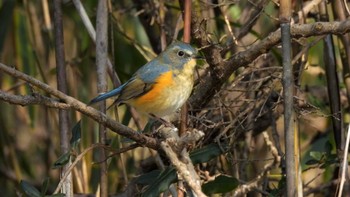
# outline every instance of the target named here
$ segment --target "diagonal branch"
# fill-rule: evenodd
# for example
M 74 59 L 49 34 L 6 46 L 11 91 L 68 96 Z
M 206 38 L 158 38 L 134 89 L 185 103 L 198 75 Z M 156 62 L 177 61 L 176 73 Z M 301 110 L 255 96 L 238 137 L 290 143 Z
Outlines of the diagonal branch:
M 70 106 L 64 103 L 62 103 L 57 100 L 35 93 L 32 95 L 16 95 L 10 94 L 4 91 L 0 90 L 0 100 L 2 100 L 11 104 L 16 105 L 26 106 L 29 105 L 43 105 L 49 107 L 60 109 L 68 109 L 71 107 Z
M 253 45 L 245 51 L 238 52 L 226 60 L 221 57 L 221 52 L 223 49 L 217 44 L 213 44 L 208 42 L 205 30 L 203 26 L 203 21 L 197 16 L 193 16 L 192 21 L 193 30 L 192 28 L 193 39 L 198 45 L 204 47 L 203 52 L 209 65 L 209 74 L 203 77 L 200 84 L 196 88 L 190 99 L 190 101 L 194 109 L 199 109 L 205 106 L 231 75 L 236 70 L 241 67 L 246 67 L 258 57 L 266 53 L 280 43 L 281 37 L 280 29 L 278 29 L 274 32 L 270 33 L 267 37 L 263 39 L 258 43 Z M 309 37 L 318 35 L 333 34 L 342 34 L 350 32 L 350 20 L 345 21 L 329 22 L 318 22 L 311 24 L 295 24 L 291 26 L 291 34 L 292 38 Z
M 192 106 L 196 109 L 200 108 L 206 105 L 210 100 L 232 73 L 240 67 L 245 67 L 256 58 L 270 50 L 280 42 L 280 30 L 276 30 L 259 43 L 254 45 L 247 50 L 238 53 L 234 55 L 227 60 L 223 60 L 220 55 L 220 48 L 214 44 L 204 50 L 208 64 L 215 68 L 217 72 L 210 72 L 210 75 L 204 76 L 201 83 L 197 86 L 193 94 L 190 99 Z M 112 131 L 136 141 L 138 144 L 155 149 L 159 149 L 159 142 L 155 139 L 141 134 L 109 118 L 104 114 L 89 106 L 55 89 L 44 83 L 10 67 L 0 63 L 0 70 L 1 70 L 14 77 L 19 78 L 41 89 L 63 101 L 71 107 L 111 129 Z M 339 22 L 318 22 L 313 24 L 297 25 L 291 25 L 291 31 L 292 37 L 296 38 L 301 37 L 308 37 L 316 35 L 333 34 L 342 34 L 350 31 L 350 20 Z M 199 41 L 202 46 L 208 45 L 207 41 L 199 40 L 198 36 L 194 35 L 193 39 L 197 42 Z M 198 29 L 200 26 L 200 21 L 197 22 L 199 23 L 194 26 L 192 34 L 202 33 Z M 54 107 L 54 105 L 47 104 L 47 106 Z M 4 100 L 1 96 L 0 100 Z
M 119 123 L 113 119 L 109 118 L 103 113 L 85 104 L 80 101 L 57 90 L 42 82 L 15 69 L 0 63 L 0 69 L 6 73 L 16 78 L 21 79 L 42 90 L 46 92 L 51 95 L 55 96 L 73 109 L 80 112 L 85 115 L 93 119 L 97 122 L 105 126 L 110 129 L 114 132 L 133 140 L 139 144 L 156 150 L 159 149 L 159 142 L 155 139 L 139 133 L 128 127 Z

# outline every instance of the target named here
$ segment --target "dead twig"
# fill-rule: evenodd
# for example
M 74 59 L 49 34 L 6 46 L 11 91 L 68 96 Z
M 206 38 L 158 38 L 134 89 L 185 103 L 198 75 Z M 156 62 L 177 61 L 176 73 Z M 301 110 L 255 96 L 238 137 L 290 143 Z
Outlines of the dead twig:
M 269 138 L 269 137 L 266 131 L 265 130 L 262 134 L 264 138 L 266 145 L 269 147 L 270 151 L 274 158 L 273 162 L 270 163 L 266 165 L 265 166 L 260 174 L 253 180 L 246 184 L 244 184 L 238 187 L 234 192 L 233 196 L 242 196 L 252 190 L 258 188 L 259 185 L 262 179 L 269 173 L 272 168 L 277 166 L 279 165 L 281 161 L 281 157 L 279 156 L 278 151 Z

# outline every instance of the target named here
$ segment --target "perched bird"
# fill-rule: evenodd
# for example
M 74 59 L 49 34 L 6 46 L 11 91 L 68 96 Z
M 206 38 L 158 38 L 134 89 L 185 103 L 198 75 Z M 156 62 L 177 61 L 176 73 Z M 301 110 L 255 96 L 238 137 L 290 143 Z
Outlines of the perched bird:
M 161 118 L 173 113 L 184 104 L 189 97 L 191 93 L 194 83 L 193 79 L 194 69 L 196 65 L 197 54 L 197 50 L 187 43 L 176 41 L 170 45 L 161 53 L 155 58 L 140 68 L 128 81 L 117 88 L 106 93 L 102 94 L 91 100 L 91 104 L 104 100 L 111 97 L 117 97 L 115 104 L 125 103 L 133 107 L 140 112 L 146 113 L 154 117 Z

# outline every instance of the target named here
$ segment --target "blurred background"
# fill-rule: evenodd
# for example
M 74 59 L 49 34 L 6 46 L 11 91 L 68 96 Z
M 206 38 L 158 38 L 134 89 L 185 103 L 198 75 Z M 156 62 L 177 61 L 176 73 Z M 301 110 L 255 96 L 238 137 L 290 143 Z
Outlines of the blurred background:
M 217 93 L 204 108 L 196 109 L 190 108 L 190 126 L 204 131 L 206 135 L 194 149 L 213 143 L 218 135 L 222 136 L 219 140 L 229 144 L 229 151 L 207 162 L 197 165 L 198 171 L 207 172 L 212 176 L 223 174 L 234 177 L 243 183 L 254 179 L 272 157 L 260 133 L 266 130 L 274 141 L 282 156 L 284 151 L 282 92 L 281 76 L 282 69 L 280 46 L 276 45 L 268 52 L 260 56 L 248 65 L 237 69 L 222 87 L 217 87 Z M 300 135 L 300 152 L 305 196 L 334 194 L 335 184 L 332 182 L 337 175 L 337 160 L 332 128 L 325 69 L 323 36 L 293 39 L 293 63 L 295 70 L 296 106 L 297 129 Z M 48 195 L 53 192 L 59 180 L 59 170 L 52 167 L 61 154 L 59 146 L 58 110 L 40 105 L 18 106 L 0 100 L 0 190 L 4 196 L 21 196 L 20 181 L 24 180 L 40 190 L 45 179 L 49 177 Z M 169 44 L 174 39 L 182 40 L 183 31 L 182 27 L 181 8 L 178 2 L 165 0 L 143 1 L 109 0 L 109 33 L 109 57 L 120 79 L 123 83 L 140 67 L 162 50 L 162 44 Z M 55 88 L 57 87 L 53 24 L 53 6 L 50 0 L 0 0 L 0 62 L 13 67 Z M 214 1 L 193 1 L 193 8 L 204 20 L 207 38 L 210 42 L 227 49 L 223 57 L 228 58 L 237 53 L 248 49 L 262 40 L 279 27 L 278 14 L 278 3 L 273 1 Z M 68 87 L 69 95 L 87 104 L 97 94 L 95 45 L 88 33 L 72 1 L 63 1 L 63 23 Z M 155 169 L 154 163 L 157 153 L 153 150 L 140 147 L 109 159 L 108 165 L 109 194 L 116 194 L 126 189 L 127 185 L 137 176 Z M 99 186 L 99 164 L 101 160 L 96 149 L 86 154 L 73 171 L 74 193 L 95 194 Z M 69 110 L 70 129 L 81 119 L 81 141 L 76 155 L 98 141 L 98 124 L 75 111 Z M 338 38 L 334 37 L 335 55 L 340 88 L 340 105 L 343 111 L 343 123 L 349 123 L 348 102 L 341 55 L 346 52 Z M 36 92 L 50 96 L 22 81 L 0 72 L 0 89 L 8 93 L 20 95 L 30 95 Z M 281 195 L 283 186 L 282 166 L 273 170 L 263 181 L 260 191 L 252 191 L 250 195 Z M 320 2 L 299 19 L 297 23 L 311 23 L 321 20 Z M 119 119 L 121 123 L 139 131 L 126 106 L 119 106 Z M 109 131 L 108 136 L 110 146 L 116 150 L 130 144 L 128 140 Z M 81 1 L 90 19 L 95 25 L 96 17 L 97 1 Z M 208 75 L 208 64 L 200 63 L 196 77 L 196 84 L 200 84 L 202 77 Z M 306 5 L 307 1 L 293 1 L 294 15 Z M 332 4 L 327 4 L 328 16 L 333 20 Z M 149 119 L 141 115 L 140 123 L 144 127 Z M 108 77 L 109 89 L 113 88 L 113 82 Z M 107 114 L 113 117 L 115 111 L 111 110 Z M 229 197 L 231 192 L 224 192 Z

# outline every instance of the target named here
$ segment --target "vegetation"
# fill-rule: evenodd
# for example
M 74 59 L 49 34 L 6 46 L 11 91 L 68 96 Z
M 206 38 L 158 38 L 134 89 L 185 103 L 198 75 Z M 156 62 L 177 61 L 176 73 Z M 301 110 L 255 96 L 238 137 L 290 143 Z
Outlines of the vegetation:
M 92 1 L 28 1 L 0 0 L 0 190 L 4 196 L 59 196 L 88 195 L 105 196 L 109 195 L 142 196 L 178 196 L 195 193 L 199 196 L 209 195 L 236 196 L 282 196 L 287 195 L 322 196 L 349 195 L 349 181 L 341 175 L 348 163 L 346 144 L 349 113 L 350 83 L 349 79 L 350 53 L 350 37 L 349 2 L 338 0 L 327 3 L 321 0 L 303 1 L 293 1 L 290 6 L 287 1 L 165 1 L 161 0 L 145 1 L 108 0 Z M 187 32 L 191 35 L 190 43 L 198 49 L 206 60 L 198 62 L 194 90 L 183 113 L 174 115 L 172 123 L 179 129 L 180 137 L 174 131 L 124 105 L 105 110 L 114 100 L 108 100 L 107 104 L 86 106 L 99 92 L 116 87 L 130 78 L 138 68 L 153 58 L 174 40 L 189 40 Z M 93 31 L 89 26 L 90 21 L 96 29 L 96 39 Z M 104 45 L 105 40 L 108 44 L 108 50 L 104 53 Z M 184 9 L 190 2 L 193 9 Z M 291 78 L 286 77 L 290 68 Z M 186 22 L 184 15 L 190 16 Z M 287 153 L 293 153 L 291 159 Z

